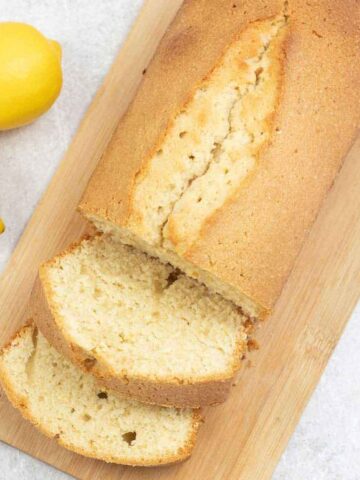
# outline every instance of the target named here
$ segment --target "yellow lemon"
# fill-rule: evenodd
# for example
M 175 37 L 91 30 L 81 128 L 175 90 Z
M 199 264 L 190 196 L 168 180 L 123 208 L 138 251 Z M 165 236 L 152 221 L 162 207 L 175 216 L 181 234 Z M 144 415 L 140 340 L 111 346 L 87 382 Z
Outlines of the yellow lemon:
M 2 234 L 5 230 L 5 226 L 2 219 L 0 217 L 0 234 Z
M 0 22 L 0 131 L 18 127 L 32 122 L 49 109 L 59 95 L 62 85 L 61 48 L 58 43 L 45 37 L 35 28 L 26 24 L 14 22 Z

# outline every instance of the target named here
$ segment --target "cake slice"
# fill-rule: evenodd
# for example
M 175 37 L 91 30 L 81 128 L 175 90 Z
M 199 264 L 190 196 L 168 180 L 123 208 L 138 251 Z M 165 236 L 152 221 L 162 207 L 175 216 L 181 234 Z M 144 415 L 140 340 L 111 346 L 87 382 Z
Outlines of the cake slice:
M 198 412 L 145 405 L 132 400 L 120 399 L 109 390 L 98 387 L 91 374 L 85 374 L 57 352 L 38 331 L 32 324 L 22 328 L 8 346 L 4 348 L 0 355 L 0 379 L 8 397 L 15 407 L 40 430 L 46 435 L 57 440 L 60 445 L 77 453 L 109 462 L 131 465 L 148 466 L 172 463 L 184 460 L 190 455 L 194 445 L 200 420 Z
M 225 400 L 236 372 L 246 351 L 251 322 L 243 316 L 238 307 L 172 267 L 110 237 L 101 235 L 87 238 L 40 267 L 39 280 L 34 292 L 33 319 L 41 331 L 56 348 L 84 369 L 90 371 L 108 387 L 144 402 L 177 407 L 195 407 L 217 404 Z

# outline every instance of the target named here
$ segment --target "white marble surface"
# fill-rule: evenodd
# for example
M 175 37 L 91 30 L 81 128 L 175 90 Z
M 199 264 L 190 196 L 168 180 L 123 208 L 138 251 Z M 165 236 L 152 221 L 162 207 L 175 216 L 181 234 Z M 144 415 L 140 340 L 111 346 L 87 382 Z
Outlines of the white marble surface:
M 84 112 L 101 81 L 143 0 L 107 0 L 97 1 L 79 0 L 75 1 L 65 0 L 0 0 L 0 21 L 9 20 L 26 21 L 36 26 L 47 35 L 61 42 L 63 49 L 63 62 L 65 81 L 62 94 L 52 110 L 33 125 L 8 133 L 0 133 L 0 214 L 5 220 L 8 232 L 0 238 L 0 271 L 3 269 L 36 204 L 55 170 Z M 274 475 L 273 480 L 360 480 L 360 307 L 354 313 L 321 381 L 304 414 Z M 0 443 L 0 480 L 62 480 L 69 477 L 14 449 Z

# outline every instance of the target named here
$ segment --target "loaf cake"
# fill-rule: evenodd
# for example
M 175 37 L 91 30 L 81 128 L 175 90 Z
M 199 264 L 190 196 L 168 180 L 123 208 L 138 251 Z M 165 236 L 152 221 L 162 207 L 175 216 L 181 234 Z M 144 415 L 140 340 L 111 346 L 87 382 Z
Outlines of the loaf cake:
M 90 371 L 107 386 L 122 394 L 130 396 L 144 402 L 181 407 L 195 407 L 223 402 L 228 394 L 232 380 L 246 351 L 252 325 L 233 303 L 210 291 L 204 286 L 170 266 L 150 257 L 130 246 L 126 246 L 110 236 L 103 235 L 85 239 L 41 266 L 38 283 L 34 291 L 32 317 L 39 328 L 53 345 L 84 369 Z
M 92 178 L 80 205 L 80 211 L 102 231 L 179 268 L 189 276 L 196 278 L 213 290 L 236 303 L 250 317 L 263 318 L 270 312 L 281 291 L 307 234 L 357 132 L 360 114 L 359 11 L 354 0 L 285 1 L 187 0 L 184 4 L 149 65 L 133 102 L 121 121 L 111 142 Z
M 17 335 L 0 354 L 0 379 L 9 399 L 21 412 L 24 416 L 46 435 L 57 440 L 60 445 L 82 455 L 120 464 L 148 466 L 172 463 L 183 460 L 190 455 L 194 445 L 200 420 L 199 413 L 191 410 L 182 410 L 145 405 L 132 400 L 119 399 L 111 391 L 98 386 L 91 375 L 84 373 L 59 354 L 36 329 L 33 325 L 28 325 L 19 331 Z

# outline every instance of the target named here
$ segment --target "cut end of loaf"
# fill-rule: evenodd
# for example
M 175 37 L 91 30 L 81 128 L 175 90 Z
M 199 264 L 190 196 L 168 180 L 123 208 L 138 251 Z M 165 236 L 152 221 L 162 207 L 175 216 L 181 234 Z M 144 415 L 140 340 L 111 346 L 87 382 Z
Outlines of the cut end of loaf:
M 178 462 L 191 455 L 200 421 L 199 415 L 196 411 L 175 409 L 144 405 L 135 401 L 117 398 L 111 391 L 98 386 L 90 374 L 85 374 L 58 353 L 31 324 L 21 330 L 0 355 L 0 380 L 10 400 L 21 413 L 46 435 L 57 440 L 59 444 L 77 453 L 109 462 L 131 465 L 150 466 Z
M 205 269 L 198 266 L 192 260 L 187 260 L 185 256 L 180 256 L 173 251 L 165 248 L 152 245 L 145 241 L 128 229 L 120 226 L 104 216 L 98 215 L 93 213 L 89 214 L 82 210 L 83 215 L 93 224 L 98 231 L 112 237 L 123 244 L 132 246 L 153 258 L 158 258 L 162 263 L 171 265 L 179 269 L 189 277 L 194 279 L 208 288 L 213 292 L 232 302 L 241 309 L 243 315 L 254 321 L 263 320 L 269 315 L 270 310 L 257 302 L 234 285 L 228 282 L 223 282 L 220 277 L 215 273 L 217 265 L 208 258 L 209 268 Z

